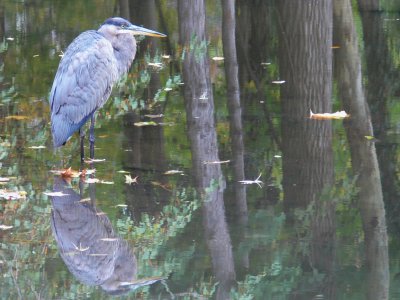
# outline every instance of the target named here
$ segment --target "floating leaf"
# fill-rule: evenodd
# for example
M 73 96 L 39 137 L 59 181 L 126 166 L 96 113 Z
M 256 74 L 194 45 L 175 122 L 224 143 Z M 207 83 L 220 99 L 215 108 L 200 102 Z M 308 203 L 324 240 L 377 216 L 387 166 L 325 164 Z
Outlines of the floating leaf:
M 364 136 L 367 140 L 372 140 L 376 138 L 372 136 Z
M 310 110 L 310 119 L 331 120 L 329 119 L 342 119 L 347 118 L 351 115 L 348 114 L 344 111 L 340 111 L 333 113 L 313 113 L 311 109 Z
M 160 118 L 164 116 L 163 114 L 151 115 L 153 114 L 147 114 L 143 116 L 146 116 L 144 117 L 153 118 Z
M 168 91 L 166 92 L 171 91 L 174 89 L 168 87 L 164 89 L 164 91 Z
M 204 161 L 203 164 L 223 164 L 231 162 L 229 161 L 231 160 L 226 160 L 224 161 Z
M 134 126 L 142 127 L 143 126 L 157 126 L 158 124 L 152 121 L 148 122 L 136 122 L 135 121 Z
M 84 198 L 78 201 L 80 203 L 90 202 L 92 200 L 89 198 Z
M 14 41 L 14 38 L 12 37 L 7 37 L 6 40 L 10 41 Z
M 254 180 L 244 180 L 238 181 L 241 183 L 246 185 L 253 184 L 257 184 L 261 189 L 263 182 L 259 180 L 262 174 L 260 173 L 258 177 Z
M 99 240 L 109 242 L 117 241 L 119 239 L 115 238 L 102 238 Z
M 150 63 L 152 62 L 148 63 L 148 66 L 150 66 L 154 68 L 161 69 L 163 66 L 164 65 L 160 62 L 158 62 Z
M 73 243 L 72 243 L 76 250 L 81 251 L 79 252 L 83 252 L 86 251 L 90 249 L 90 247 L 82 247 L 81 243 L 80 245 L 79 243 L 79 247 Z
M 332 45 L 331 48 L 334 49 L 338 49 L 341 47 L 338 45 Z
M 13 226 L 9 226 L 2 224 L 0 226 L 0 230 L 7 230 L 13 228 Z
M 179 174 L 183 174 L 183 171 L 177 170 L 171 170 L 167 171 L 163 174 L 168 175 Z
M 100 180 L 96 178 L 89 178 L 84 181 L 87 183 L 96 183 L 100 182 Z
M 126 207 L 129 205 L 123 204 L 117 204 L 116 207 Z
M 137 183 L 135 184 L 139 183 L 137 181 L 138 176 L 137 176 L 133 178 L 132 178 L 130 174 L 129 175 L 125 175 L 125 183 L 128 184 Z
M 106 184 L 111 185 L 115 183 L 112 181 L 105 181 L 101 180 L 100 183 L 102 184 Z
M 160 187 L 167 191 L 171 191 L 171 189 L 167 184 L 163 184 L 159 182 L 155 181 L 152 181 L 151 184 L 155 186 Z
M 96 171 L 96 169 L 86 169 L 82 170 L 82 176 L 87 175 L 91 175 L 95 173 Z
M 224 57 L 222 57 L 216 56 L 212 58 L 214 61 L 223 61 L 224 59 Z
M 131 281 L 123 282 L 125 281 L 121 282 L 120 283 L 121 286 L 126 286 L 139 287 L 149 285 L 164 279 L 164 277 L 154 276 L 156 277 L 153 277 L 143 278 Z
M 276 81 L 272 81 L 271 83 L 276 84 L 282 84 L 286 82 L 285 80 L 274 80 Z
M 171 58 L 170 57 L 170 55 L 162 55 L 162 58 L 167 59 Z
M 27 147 L 30 149 L 45 149 L 46 147 L 42 145 L 38 146 L 33 146 Z
M 0 182 L 6 182 L 10 181 L 10 178 L 2 177 L 0 177 Z
M 33 54 L 33 58 L 39 57 L 39 54 L 35 54 L 34 56 Z
M 107 160 L 105 159 L 88 159 L 84 161 L 86 162 L 84 163 L 88 163 L 88 164 L 92 163 L 103 162 Z
M 44 192 L 42 193 L 48 196 L 56 197 L 69 196 L 69 194 L 66 194 L 62 192 L 57 191 L 59 192 Z
M 121 171 L 117 171 L 117 173 L 128 173 L 130 172 L 123 170 L 119 170 Z
M 81 172 L 73 170 L 72 170 L 71 166 L 70 168 L 66 169 L 61 172 L 61 176 L 67 178 L 76 178 L 80 176 L 81 174 Z
M 6 116 L 5 119 L 8 120 L 25 120 L 30 118 L 28 116 L 18 115 L 8 115 L 10 116 Z
M 26 194 L 28 194 L 24 191 L 11 191 L 3 189 L 1 189 L 0 192 L 0 198 L 4 198 L 10 200 L 17 200 L 26 198 Z

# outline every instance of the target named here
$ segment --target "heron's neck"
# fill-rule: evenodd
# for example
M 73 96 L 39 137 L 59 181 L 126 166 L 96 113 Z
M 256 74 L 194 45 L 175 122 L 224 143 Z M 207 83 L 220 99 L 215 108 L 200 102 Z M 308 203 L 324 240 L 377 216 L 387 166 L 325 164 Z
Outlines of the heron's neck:
M 125 75 L 128 71 L 135 57 L 136 51 L 136 42 L 132 34 L 121 34 L 117 35 L 109 36 L 103 33 L 105 37 L 111 44 L 114 50 L 114 54 L 118 65 L 118 72 L 119 76 Z

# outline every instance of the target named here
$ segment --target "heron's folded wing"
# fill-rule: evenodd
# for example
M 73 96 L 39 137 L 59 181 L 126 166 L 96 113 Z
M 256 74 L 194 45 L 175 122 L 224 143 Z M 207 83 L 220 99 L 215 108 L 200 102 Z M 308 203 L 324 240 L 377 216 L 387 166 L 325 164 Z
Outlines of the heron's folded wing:
M 63 119 L 73 124 L 78 124 L 87 119 L 94 111 L 105 103 L 111 92 L 112 87 L 117 78 L 117 68 L 112 46 L 105 38 L 95 31 L 86 31 L 77 37 L 70 45 L 66 51 L 60 63 L 53 85 L 50 95 L 50 102 L 52 114 L 63 114 Z

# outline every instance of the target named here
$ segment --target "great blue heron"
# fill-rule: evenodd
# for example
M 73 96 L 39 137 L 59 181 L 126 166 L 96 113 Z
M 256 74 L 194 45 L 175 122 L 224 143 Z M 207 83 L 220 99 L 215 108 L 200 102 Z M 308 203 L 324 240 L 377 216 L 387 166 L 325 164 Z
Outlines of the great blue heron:
M 51 118 L 51 126 L 54 146 L 59 147 L 65 144 L 75 131 L 79 130 L 81 142 L 81 160 L 84 160 L 84 131 L 82 127 L 90 117 L 91 121 L 89 138 L 90 144 L 90 157 L 94 158 L 94 132 L 95 112 L 104 105 L 110 95 L 114 83 L 122 76 L 127 73 L 136 53 L 136 41 L 133 35 L 145 35 L 157 37 L 165 37 L 164 34 L 134 25 L 122 18 L 114 17 L 106 20 L 97 31 L 91 30 L 81 33 L 68 47 L 62 58 L 57 71 L 50 94 Z

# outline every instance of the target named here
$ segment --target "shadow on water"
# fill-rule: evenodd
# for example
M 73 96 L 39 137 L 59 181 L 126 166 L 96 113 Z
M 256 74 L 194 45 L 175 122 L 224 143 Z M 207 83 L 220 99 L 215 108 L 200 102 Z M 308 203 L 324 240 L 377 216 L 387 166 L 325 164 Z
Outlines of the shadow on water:
M 128 243 L 116 234 L 108 217 L 96 207 L 94 195 L 94 184 L 90 184 L 90 198 L 84 199 L 71 187 L 67 180 L 60 177 L 55 177 L 53 192 L 64 194 L 60 196 L 53 196 L 51 201 L 52 205 L 51 226 L 53 234 L 59 248 L 60 255 L 71 273 L 82 283 L 92 286 L 99 286 L 110 295 L 122 295 L 143 286 L 150 285 L 161 280 L 161 277 L 137 279 L 137 260 Z

